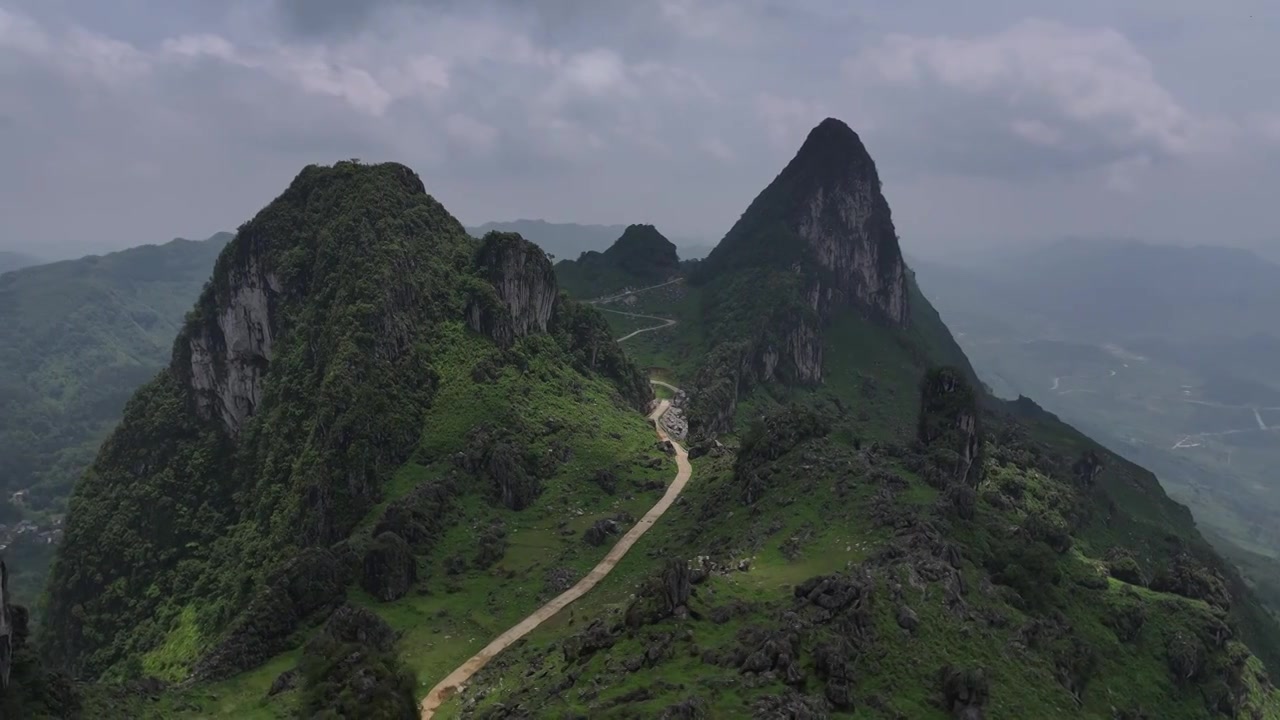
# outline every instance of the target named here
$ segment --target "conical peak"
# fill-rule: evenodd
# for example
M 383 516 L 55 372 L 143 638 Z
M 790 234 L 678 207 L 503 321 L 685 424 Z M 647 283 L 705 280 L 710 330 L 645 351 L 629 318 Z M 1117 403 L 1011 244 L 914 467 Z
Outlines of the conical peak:
M 847 171 L 852 168 L 868 170 L 875 176 L 874 164 L 860 138 L 847 124 L 835 118 L 827 118 L 812 129 L 788 167 L 797 169 L 805 168 L 811 171 L 826 169 L 833 171 Z

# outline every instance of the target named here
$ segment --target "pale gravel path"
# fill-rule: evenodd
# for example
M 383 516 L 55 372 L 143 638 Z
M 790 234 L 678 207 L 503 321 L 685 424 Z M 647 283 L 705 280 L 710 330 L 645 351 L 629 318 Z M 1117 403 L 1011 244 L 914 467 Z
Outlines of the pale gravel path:
M 632 332 L 620 338 L 618 338 L 616 342 L 620 343 L 642 333 L 663 329 L 677 324 L 677 320 L 662 317 L 632 313 L 599 307 L 597 310 L 630 317 L 659 321 L 661 324 L 654 326 L 640 329 Z
M 473 675 L 500 653 L 596 586 L 627 553 L 639 538 L 644 535 L 675 501 L 689 480 L 691 469 L 685 449 L 667 436 L 659 421 L 670 406 L 669 400 L 661 400 L 649 416 L 660 438 L 671 442 L 675 450 L 675 458 L 678 470 L 675 478 L 659 501 L 625 534 L 593 569 L 575 585 L 540 608 L 491 642 L 435 686 L 423 700 L 420 706 L 422 720 L 430 720 L 438 708 L 451 697 L 462 690 Z

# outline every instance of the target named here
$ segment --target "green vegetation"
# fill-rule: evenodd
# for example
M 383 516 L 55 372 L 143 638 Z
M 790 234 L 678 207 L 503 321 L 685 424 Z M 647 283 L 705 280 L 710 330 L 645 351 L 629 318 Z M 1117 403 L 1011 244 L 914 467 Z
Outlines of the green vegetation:
M 119 419 L 128 398 L 165 365 L 183 317 L 197 297 L 217 255 L 231 235 L 220 234 L 199 242 L 183 240 L 28 268 L 0 275 L 0 525 L 12 526 L 24 518 L 36 524 L 41 530 L 13 537 L 5 553 L 13 569 L 10 588 L 19 602 L 32 605 L 42 589 L 53 549 L 48 543 L 54 520 L 63 514 L 73 485 L 93 459 L 99 445 Z M 9 502 L 11 494 L 24 491 L 20 509 Z
M 585 251 L 575 260 L 563 260 L 555 265 L 558 282 L 572 297 L 583 299 L 602 297 L 625 289 L 652 286 L 669 280 L 679 274 L 680 264 L 676 247 L 651 225 L 630 225 L 605 252 Z
M 605 549 L 582 542 L 580 533 L 605 518 L 642 511 L 663 484 L 651 433 L 639 411 L 652 396 L 641 374 L 621 355 L 602 316 L 557 294 L 550 265 L 541 252 L 516 236 L 492 234 L 477 245 L 402 165 L 341 164 L 306 168 L 283 195 L 246 224 L 218 258 L 214 274 L 175 343 L 171 367 L 137 393 L 73 498 L 66 536 L 54 568 L 44 645 L 50 657 L 87 677 L 221 680 L 252 671 L 234 686 L 258 689 L 252 697 L 213 699 L 202 687 L 138 712 L 180 713 L 185 706 L 268 716 L 295 700 L 266 700 L 254 673 L 280 670 L 272 657 L 292 651 L 346 596 L 408 632 L 402 657 L 410 676 L 458 662 L 486 632 L 537 605 L 543 576 L 576 579 Z M 328 679 L 341 643 L 302 661 L 304 707 L 346 696 L 342 679 Z M 472 640 L 433 646 L 423 614 L 454 623 Z M 267 326 L 270 348 L 223 320 L 226 309 Z M 373 659 L 367 670 L 379 685 L 399 682 L 395 662 Z M 235 415 L 248 396 L 251 415 Z
M 1278 631 L 1245 582 L 1201 538 L 1187 508 L 1168 500 L 1154 476 L 1083 436 L 1024 397 L 1008 403 L 991 397 L 904 264 L 873 162 L 851 129 L 827 119 L 706 261 L 693 266 L 687 279 L 609 303 L 603 314 L 560 293 L 546 253 L 513 233 L 474 239 L 398 164 L 311 167 L 242 230 L 218 259 L 213 277 L 177 338 L 170 367 L 138 392 L 77 490 L 50 589 L 46 654 L 98 683 L 84 688 L 84 711 L 141 717 L 415 717 L 415 702 L 480 648 L 581 577 L 662 493 L 672 462 L 642 414 L 654 397 L 643 374 L 678 385 L 694 478 L 676 503 L 592 591 L 488 664 L 435 717 L 890 717 L 1177 718 L 1278 716 L 1280 699 L 1266 672 L 1280 669 Z M 626 312 L 677 320 L 620 348 L 613 338 L 643 328 Z M 643 264 L 643 244 L 618 243 Z
M 1274 716 L 1280 704 L 1263 664 L 1280 669 L 1276 628 L 1232 569 L 1207 547 L 1185 508 L 1169 500 L 1151 474 L 1114 455 L 1025 399 L 1004 403 L 984 393 L 964 355 L 907 271 L 896 288 L 896 237 L 827 228 L 815 233 L 806 213 L 844 186 L 879 186 L 857 138 L 829 120 L 813 132 L 800 153 L 696 272 L 679 302 L 635 300 L 634 311 L 679 318 L 663 344 L 636 345 L 637 361 L 675 376 L 690 393 L 695 481 L 683 497 L 686 508 L 655 528 L 635 551 L 654 560 L 623 565 L 577 607 L 573 621 L 547 625 L 480 675 L 441 715 L 498 719 L 512 708 L 553 708 L 556 713 L 597 717 L 1139 717 Z M 820 244 L 839 236 L 876 260 L 876 279 L 843 276 L 823 259 L 849 250 Z M 823 288 L 843 288 L 841 302 L 823 303 Z M 862 282 L 879 283 L 883 293 L 866 293 Z
M 983 472 L 972 496 L 948 481 L 955 466 L 919 437 L 922 363 L 913 359 L 920 346 L 895 339 L 897 332 L 846 318 L 826 356 L 843 358 L 840 383 L 748 403 L 743 437 L 730 454 L 697 459 L 685 510 L 656 527 L 632 553 L 686 563 L 693 587 L 683 607 L 641 624 L 628 623 L 634 588 L 655 571 L 652 561 L 620 568 L 576 607 L 574 621 L 547 625 L 477 678 L 468 692 L 438 716 L 495 717 L 498 706 L 548 707 L 593 717 L 659 716 L 697 710 L 707 717 L 768 714 L 768 708 L 810 706 L 835 716 L 946 718 L 969 704 L 992 717 L 1113 717 L 1115 712 L 1196 719 L 1216 712 L 1270 715 L 1280 711 L 1262 666 L 1238 640 L 1251 638 L 1220 605 L 1110 578 L 1102 558 L 1127 559 L 1149 577 L 1179 562 L 1171 550 L 1136 542 L 1151 554 L 1120 555 L 1108 525 L 1126 537 L 1173 530 L 1194 544 L 1194 530 L 1148 475 L 1049 418 L 1032 417 L 1020 406 L 995 403 L 983 412 Z M 930 405 L 934 424 L 964 413 L 963 400 Z M 1096 476 L 1079 461 L 1086 447 L 1102 469 Z M 520 682 L 536 666 L 538 682 Z
M 1280 612 L 1280 589 L 1273 580 L 1280 571 L 1280 527 L 1273 521 L 1280 508 L 1280 493 L 1272 479 L 1280 454 L 1280 415 L 1266 408 L 1280 405 L 1280 340 L 1271 317 L 1280 297 L 1280 268 L 1235 248 L 1157 246 L 1123 242 L 1079 241 L 1022 251 L 967 267 L 921 262 L 920 273 L 985 380 L 1002 397 L 1028 396 L 1114 450 L 1156 472 L 1169 494 L 1194 508 L 1197 523 L 1219 550 L 1237 564 L 1273 612 Z
M 609 247 L 627 228 L 623 225 L 588 225 L 573 223 L 555 223 L 537 219 L 523 219 L 503 222 L 488 222 L 480 226 L 467 228 L 468 232 L 477 238 L 491 232 L 515 233 L 536 244 L 556 260 L 575 258 L 586 252 L 599 252 Z
M 116 422 L 129 395 L 164 366 L 185 312 L 190 308 L 229 235 L 220 234 L 202 242 L 176 240 L 169 243 L 33 267 L 0 276 L 0 407 L 0 490 L 6 494 L 30 488 L 29 504 L 37 509 L 61 511 L 72 484 L 91 459 L 99 442 Z

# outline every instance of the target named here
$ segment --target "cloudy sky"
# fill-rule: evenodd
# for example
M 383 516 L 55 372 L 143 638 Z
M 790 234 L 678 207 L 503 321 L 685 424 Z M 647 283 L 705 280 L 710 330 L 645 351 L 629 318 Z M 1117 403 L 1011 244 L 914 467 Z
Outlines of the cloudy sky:
M 809 128 L 828 115 L 842 118 L 861 134 L 877 162 L 905 247 L 919 253 L 1066 235 L 1133 236 L 1180 243 L 1280 244 L 1275 209 L 1280 173 L 1280 5 L 1270 0 L 1126 0 L 925 2 L 920 0 L 363 0 L 0 0 L 0 247 L 59 257 L 235 228 L 280 192 L 303 165 L 352 158 L 402 161 L 420 172 L 429 190 L 466 224 L 521 217 L 600 223 L 652 222 L 669 235 L 718 238 L 795 152 Z

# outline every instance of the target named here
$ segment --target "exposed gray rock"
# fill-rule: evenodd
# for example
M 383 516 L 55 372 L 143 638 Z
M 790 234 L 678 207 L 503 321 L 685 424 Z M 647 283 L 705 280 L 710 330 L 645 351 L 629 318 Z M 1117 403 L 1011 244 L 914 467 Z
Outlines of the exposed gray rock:
M 391 652 L 400 635 L 380 617 L 368 609 L 345 604 L 333 612 L 325 623 L 321 633 L 341 643 L 357 643 L 369 646 L 383 652 Z
M 263 265 L 259 242 L 246 241 L 242 244 L 247 250 L 228 270 L 225 277 L 214 279 L 222 294 L 217 305 L 221 310 L 212 321 L 203 323 L 186 338 L 190 351 L 190 382 L 195 393 L 197 410 L 205 419 L 218 418 L 231 435 L 236 435 L 247 419 L 253 415 L 262 399 L 263 381 L 272 356 L 273 336 L 272 310 L 281 290 L 279 279 Z
M 281 673 L 276 677 L 269 689 L 267 695 L 269 697 L 273 697 L 284 692 L 290 691 L 296 687 L 300 678 L 300 674 L 298 668 L 294 668 Z
M 905 605 L 898 607 L 897 616 L 897 622 L 900 627 L 912 633 L 919 624 L 919 620 L 918 616 L 913 609 Z
M 479 296 L 472 299 L 467 310 L 468 323 L 472 329 L 490 336 L 502 346 L 508 346 L 516 339 L 535 333 L 545 332 L 559 295 L 555 275 L 550 261 L 543 250 L 515 233 L 491 232 L 485 236 L 476 259 L 482 277 L 492 285 L 495 296 Z
M 849 168 L 846 174 L 828 185 L 818 187 L 808 199 L 799 222 L 798 234 L 807 241 L 821 266 L 829 272 L 826 282 L 819 278 L 808 288 L 811 307 L 825 315 L 835 308 L 853 305 L 876 310 L 883 318 L 896 325 L 905 326 L 908 321 L 906 267 L 897 247 L 896 238 L 889 237 L 893 232 L 888 205 L 881 194 L 879 180 L 868 156 L 866 166 Z
M 362 561 L 361 587 L 378 599 L 385 602 L 397 600 L 407 594 L 417 578 L 417 562 L 408 543 L 398 535 L 392 532 L 383 532 L 374 539 Z

